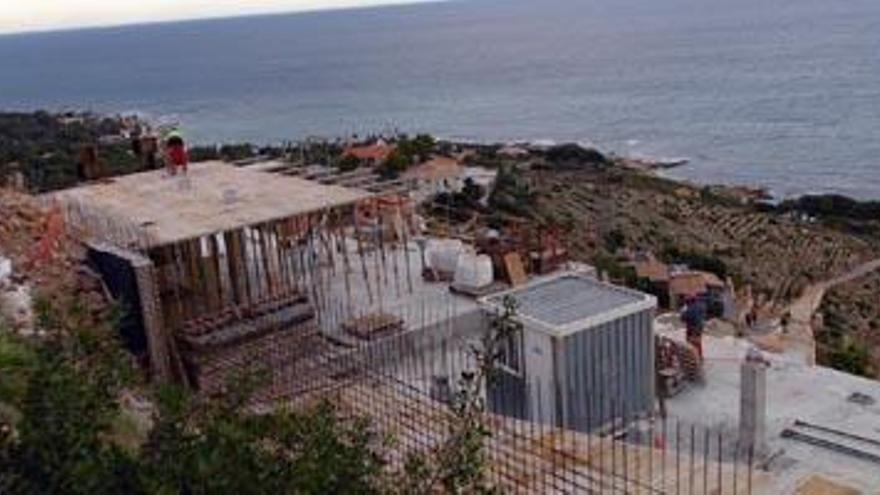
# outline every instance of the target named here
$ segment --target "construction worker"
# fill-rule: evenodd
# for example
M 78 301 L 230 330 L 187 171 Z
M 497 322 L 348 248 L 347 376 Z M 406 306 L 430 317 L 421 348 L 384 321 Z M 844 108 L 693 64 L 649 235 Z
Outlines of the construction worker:
M 180 169 L 185 175 L 188 170 L 188 156 L 184 140 L 178 132 L 173 131 L 166 137 L 166 166 L 170 175 L 175 176 Z
M 701 361 L 703 358 L 702 336 L 704 331 L 707 317 L 707 311 L 705 302 L 698 298 L 691 296 L 686 299 L 686 304 L 681 314 L 681 318 L 686 327 L 686 341 L 694 347 Z

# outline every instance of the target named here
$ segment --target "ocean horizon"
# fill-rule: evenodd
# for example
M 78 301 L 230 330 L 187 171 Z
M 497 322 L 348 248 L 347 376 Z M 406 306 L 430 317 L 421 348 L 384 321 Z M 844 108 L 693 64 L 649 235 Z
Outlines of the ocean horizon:
M 329 138 L 392 132 L 425 132 L 451 139 L 487 142 L 540 141 L 584 143 L 621 156 L 690 159 L 689 165 L 669 172 L 672 177 L 696 181 L 766 187 L 777 197 L 814 193 L 838 193 L 864 199 L 880 198 L 880 35 L 880 2 L 865 0 L 832 3 L 816 0 L 670 0 L 664 3 L 635 0 L 459 0 L 432 3 L 0 36 L 0 110 L 91 110 L 104 113 L 138 113 L 156 121 L 179 121 L 192 141 L 276 143 L 316 136 Z

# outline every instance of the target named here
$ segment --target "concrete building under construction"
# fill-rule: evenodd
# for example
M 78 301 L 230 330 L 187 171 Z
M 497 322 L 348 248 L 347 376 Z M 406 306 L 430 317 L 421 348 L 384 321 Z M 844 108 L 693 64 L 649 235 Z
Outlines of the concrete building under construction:
M 353 235 L 362 251 L 385 240 L 377 220 L 380 213 L 373 194 L 359 189 L 323 184 L 295 177 L 276 175 L 220 163 L 193 164 L 187 176 L 169 177 L 161 170 L 120 177 L 56 193 L 45 199 L 61 207 L 71 228 L 91 244 L 93 260 L 104 274 L 110 288 L 136 316 L 125 333 L 131 345 L 144 353 L 154 374 L 163 379 L 177 379 L 204 390 L 220 388 L 231 370 L 253 363 L 281 367 L 290 360 L 289 353 L 310 351 L 301 341 L 317 331 L 316 317 L 326 306 L 326 268 L 337 269 L 348 276 L 362 269 L 339 248 Z M 394 216 L 398 244 L 408 229 L 399 209 L 384 208 L 383 220 Z M 313 345 L 325 345 L 323 340 L 313 338 Z

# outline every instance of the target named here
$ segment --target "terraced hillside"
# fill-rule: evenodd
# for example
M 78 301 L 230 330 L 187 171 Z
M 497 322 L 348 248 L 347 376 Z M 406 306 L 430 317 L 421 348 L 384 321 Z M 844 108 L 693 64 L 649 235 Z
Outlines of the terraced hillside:
M 817 332 L 818 354 L 819 362 L 854 373 L 868 376 L 880 379 L 880 306 L 877 301 L 880 296 L 880 273 L 876 272 L 858 280 L 835 287 L 827 293 L 820 311 L 823 317 L 823 324 L 821 330 Z
M 721 261 L 736 281 L 749 284 L 767 300 L 780 303 L 798 295 L 808 283 L 829 279 L 870 258 L 872 249 L 870 242 L 817 224 L 799 220 L 793 216 L 762 212 L 732 196 L 724 196 L 691 186 L 651 176 L 617 169 L 593 170 L 575 172 L 535 171 L 529 173 L 531 184 L 538 192 L 541 211 L 570 227 L 568 240 L 573 254 L 588 261 L 622 247 L 633 249 L 650 249 L 671 263 L 697 257 Z

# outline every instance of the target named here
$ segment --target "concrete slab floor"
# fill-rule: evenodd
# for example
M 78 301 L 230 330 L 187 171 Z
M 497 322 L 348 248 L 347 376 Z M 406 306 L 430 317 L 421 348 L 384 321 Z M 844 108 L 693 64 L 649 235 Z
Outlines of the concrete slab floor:
M 455 328 L 457 326 L 472 325 L 465 320 L 474 318 L 481 313 L 475 298 L 455 294 L 449 290 L 449 283 L 425 281 L 422 276 L 422 257 L 419 247 L 413 242 L 395 249 L 386 246 L 384 257 L 377 249 L 364 249 L 364 263 L 359 257 L 356 241 L 349 238 L 345 243 L 350 269 L 347 278 L 341 264 L 334 274 L 325 269 L 328 309 L 321 321 L 321 327 L 328 335 L 340 332 L 340 324 L 352 316 L 356 317 L 380 312 L 395 315 L 403 319 L 407 331 L 434 328 L 448 332 L 455 332 L 480 329 Z M 367 274 L 365 281 L 364 266 Z
M 782 431 L 798 420 L 839 430 L 880 441 L 880 382 L 858 377 L 824 367 L 809 365 L 791 356 L 763 353 L 770 364 L 767 374 L 767 440 L 770 454 L 776 459 L 768 465 L 778 493 L 794 493 L 804 480 L 815 474 L 871 494 L 880 493 L 880 464 L 828 449 L 781 437 Z M 701 385 L 692 385 L 666 403 L 669 414 L 687 423 L 722 429 L 735 435 L 738 427 L 740 400 L 740 365 L 751 345 L 743 339 L 705 335 L 704 344 L 706 382 Z M 684 330 L 672 318 L 664 317 L 657 320 L 656 329 L 659 334 L 684 341 Z M 861 404 L 848 400 L 855 392 L 874 399 L 874 404 Z

